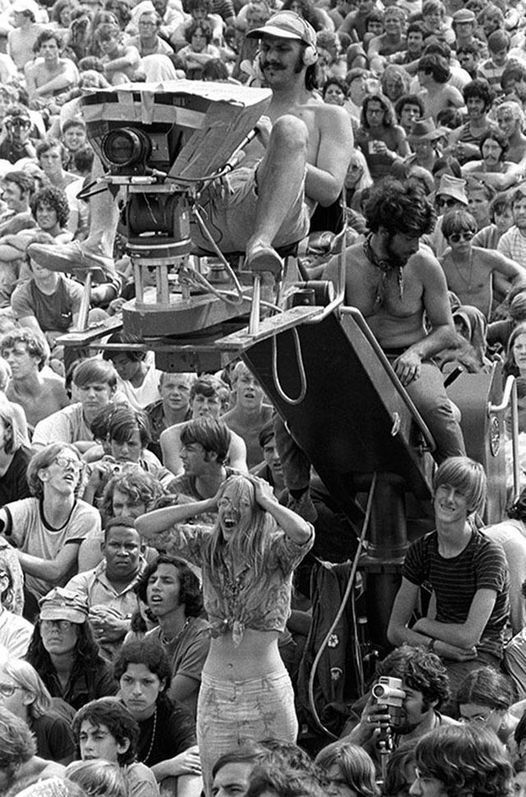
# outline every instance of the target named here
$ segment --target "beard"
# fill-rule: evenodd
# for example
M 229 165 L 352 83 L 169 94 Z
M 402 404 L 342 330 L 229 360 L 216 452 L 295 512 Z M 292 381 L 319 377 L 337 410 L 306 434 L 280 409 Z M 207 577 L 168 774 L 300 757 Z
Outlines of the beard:
M 400 257 L 397 253 L 393 251 L 392 246 L 392 240 L 394 236 L 390 235 L 388 240 L 386 244 L 386 250 L 388 257 L 389 262 L 393 268 L 403 268 L 407 263 L 409 256 L 404 259 Z

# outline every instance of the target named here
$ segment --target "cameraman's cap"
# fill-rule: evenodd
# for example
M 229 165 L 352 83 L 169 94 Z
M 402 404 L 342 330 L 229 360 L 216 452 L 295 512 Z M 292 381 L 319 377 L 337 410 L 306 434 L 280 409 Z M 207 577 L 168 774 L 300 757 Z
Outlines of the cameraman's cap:
M 249 38 L 260 38 L 265 35 L 295 40 L 300 41 L 317 49 L 316 33 L 313 27 L 304 19 L 294 12 L 290 11 L 280 11 L 268 19 L 262 27 L 256 28 L 249 31 L 246 35 Z
M 88 616 L 88 604 L 86 598 L 73 591 L 60 587 L 56 587 L 49 592 L 39 601 L 40 609 L 40 620 L 67 620 L 74 623 L 83 624 L 86 620 Z

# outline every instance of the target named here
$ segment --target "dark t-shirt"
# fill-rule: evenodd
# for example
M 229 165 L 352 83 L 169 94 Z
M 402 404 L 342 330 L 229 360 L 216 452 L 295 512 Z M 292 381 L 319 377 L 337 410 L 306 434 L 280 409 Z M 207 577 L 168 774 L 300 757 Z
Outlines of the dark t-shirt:
M 497 594 L 494 607 L 482 635 L 478 650 L 488 652 L 496 656 L 502 656 L 503 634 L 509 611 L 508 597 L 509 579 L 505 555 L 501 545 L 487 538 L 480 530 L 474 529 L 469 543 L 457 557 L 445 558 L 439 554 L 437 532 L 432 532 L 418 539 L 408 549 L 402 571 L 403 576 L 416 586 L 428 585 L 436 594 L 436 621 L 444 623 L 461 624 L 466 621 L 472 601 L 477 591 L 481 589 L 494 590 Z
M 174 757 L 190 747 L 196 744 L 195 729 L 195 723 L 189 712 L 163 695 L 157 702 L 157 712 L 146 720 L 139 722 L 140 732 L 137 757 L 139 761 L 151 767 L 155 764 Z
M 50 760 L 61 763 L 70 762 L 75 756 L 76 747 L 70 723 L 56 713 L 51 712 L 36 719 L 31 720 L 30 728 L 35 737 L 37 746 L 37 755 L 46 760 Z
M 73 321 L 73 315 L 79 311 L 83 293 L 83 289 L 81 285 L 59 273 L 55 291 L 49 295 L 40 291 L 32 278 L 17 287 L 11 296 L 11 305 L 15 316 L 19 319 L 28 316 L 35 316 L 43 332 L 51 331 L 67 332 Z
M 32 455 L 30 448 L 22 447 L 17 450 L 9 467 L 4 475 L 0 479 L 0 507 L 16 500 L 30 497 L 30 494 L 26 478 L 27 468 Z

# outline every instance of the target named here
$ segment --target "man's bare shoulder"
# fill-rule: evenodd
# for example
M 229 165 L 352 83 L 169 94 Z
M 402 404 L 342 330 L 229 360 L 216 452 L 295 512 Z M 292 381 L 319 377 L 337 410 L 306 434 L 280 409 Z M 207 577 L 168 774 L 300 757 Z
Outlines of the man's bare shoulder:
M 160 436 L 160 440 L 178 439 L 183 428 L 187 425 L 188 421 L 184 421 L 173 425 L 162 431 Z

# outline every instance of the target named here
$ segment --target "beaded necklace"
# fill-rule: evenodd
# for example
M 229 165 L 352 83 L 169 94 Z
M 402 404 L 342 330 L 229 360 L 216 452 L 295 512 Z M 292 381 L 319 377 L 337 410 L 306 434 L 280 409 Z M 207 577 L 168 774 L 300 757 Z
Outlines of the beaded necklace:
M 152 752 L 155 739 L 157 723 L 157 706 L 156 706 L 153 717 L 153 725 L 151 738 L 149 747 L 146 756 L 142 759 L 142 763 L 147 764 L 148 761 Z

